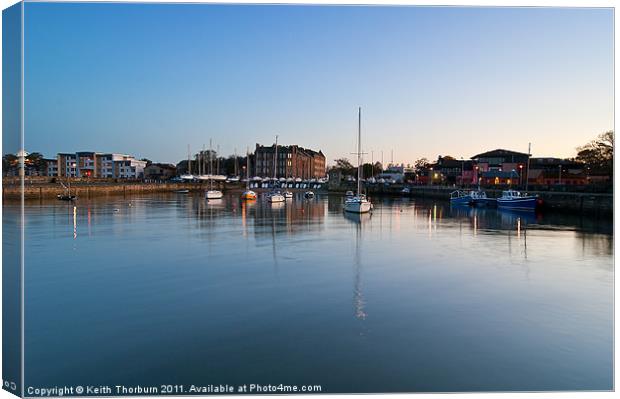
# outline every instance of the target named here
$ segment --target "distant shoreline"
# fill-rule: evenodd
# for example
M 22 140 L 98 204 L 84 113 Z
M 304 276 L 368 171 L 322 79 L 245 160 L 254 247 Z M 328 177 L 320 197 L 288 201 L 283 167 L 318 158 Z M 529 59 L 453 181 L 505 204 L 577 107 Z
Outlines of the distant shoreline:
M 178 190 L 205 191 L 212 186 L 207 182 L 171 182 L 167 181 L 155 182 L 125 181 L 114 182 L 106 181 L 80 181 L 71 183 L 71 194 L 77 195 L 78 199 L 112 195 L 134 195 L 156 193 L 174 192 Z M 571 213 L 606 216 L 613 216 L 613 194 L 601 193 L 530 191 L 531 194 L 537 194 L 544 202 L 544 209 L 548 210 Z M 379 186 L 369 187 L 367 192 L 369 196 L 381 196 L 423 198 L 448 200 L 451 192 L 457 188 L 438 186 L 417 186 L 410 187 L 410 194 L 400 194 L 401 184 L 393 187 Z M 31 200 L 57 198 L 55 197 L 66 192 L 60 184 L 42 180 L 38 182 L 26 181 L 24 185 L 23 199 Z M 14 181 L 4 181 L 2 187 L 2 199 L 9 201 L 22 199 L 21 186 Z M 245 188 L 245 184 L 241 182 L 226 183 L 222 182 L 214 182 L 213 187 L 228 193 L 241 193 Z M 340 186 L 327 189 L 310 189 L 321 193 L 342 194 L 351 188 Z M 501 189 L 484 189 L 490 197 L 498 197 L 501 193 Z M 297 192 L 309 190 L 305 188 L 287 188 L 286 190 Z M 270 190 L 268 188 L 251 188 L 259 193 Z

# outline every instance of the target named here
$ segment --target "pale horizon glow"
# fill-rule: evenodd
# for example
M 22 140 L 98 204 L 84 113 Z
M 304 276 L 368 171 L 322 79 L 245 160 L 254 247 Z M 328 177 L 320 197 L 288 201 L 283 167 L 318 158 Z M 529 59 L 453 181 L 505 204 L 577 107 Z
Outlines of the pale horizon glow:
M 126 153 L 158 162 L 176 162 L 187 158 L 188 143 L 194 153 L 212 140 L 223 155 L 253 151 L 256 143 L 271 145 L 279 134 L 279 144 L 295 144 L 324 152 L 329 165 L 342 156 L 353 160 L 357 134 L 357 107 L 362 106 L 362 145 L 367 163 L 372 159 L 389 163 L 393 149 L 395 162 L 409 164 L 424 156 L 432 161 L 440 155 L 467 159 L 476 154 L 498 148 L 526 152 L 531 141 L 533 156 L 574 157 L 577 148 L 613 127 L 613 12 L 611 8 L 518 8 L 287 6 L 251 5 L 77 3 L 25 3 L 25 148 L 50 157 L 58 152 L 93 151 Z

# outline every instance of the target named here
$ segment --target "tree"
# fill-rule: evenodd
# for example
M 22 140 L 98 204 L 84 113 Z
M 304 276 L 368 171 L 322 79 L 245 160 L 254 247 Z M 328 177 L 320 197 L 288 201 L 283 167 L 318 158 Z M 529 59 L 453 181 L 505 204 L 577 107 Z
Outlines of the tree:
M 152 161 L 151 160 L 146 158 L 143 158 L 140 160 L 146 162 L 146 165 L 147 167 L 151 165 L 152 163 Z
M 19 160 L 17 156 L 9 153 L 3 156 L 3 166 L 2 164 L 3 171 L 3 175 L 8 175 L 9 171 L 13 171 L 17 169 L 18 168 Z
M 348 159 L 344 158 L 340 158 L 335 160 L 336 166 L 335 164 L 334 169 L 336 169 L 340 170 L 343 175 L 352 175 L 356 174 L 356 167 L 353 166 Z
M 614 131 L 608 131 L 601 134 L 595 139 L 583 146 L 577 148 L 578 153 L 576 159 L 586 164 L 591 173 L 598 173 L 613 176 Z
M 429 167 L 430 163 L 428 159 L 423 157 L 419 159 L 414 162 L 414 168 L 416 173 L 420 173 L 425 170 Z
M 26 156 L 24 161 L 27 167 L 33 170 L 37 171 L 41 174 L 45 174 L 47 167 L 47 163 L 44 158 L 42 154 L 37 152 L 33 152 Z
M 376 172 L 373 164 L 369 163 L 364 163 L 362 167 L 363 173 L 363 177 L 365 178 L 369 178 L 372 176 L 376 175 Z
M 354 167 L 347 158 L 345 158 L 335 159 L 336 165 L 335 167 L 341 169 L 353 169 Z

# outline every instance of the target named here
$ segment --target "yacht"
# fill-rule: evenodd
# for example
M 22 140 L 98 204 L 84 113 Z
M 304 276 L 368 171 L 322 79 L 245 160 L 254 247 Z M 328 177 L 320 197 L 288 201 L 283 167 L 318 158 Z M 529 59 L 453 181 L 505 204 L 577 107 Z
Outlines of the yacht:
M 279 203 L 285 201 L 285 197 L 279 189 L 276 189 L 277 182 L 279 181 L 277 177 L 277 170 L 278 148 L 278 137 L 276 134 L 275 148 L 274 163 L 273 167 L 274 175 L 272 179 L 274 183 L 272 192 L 268 194 L 267 200 L 271 203 Z M 268 180 L 267 178 L 262 181 Z
M 243 200 L 256 200 L 257 196 L 255 192 L 251 190 L 250 189 L 250 180 L 249 176 L 250 168 L 250 164 L 249 147 L 246 152 L 246 157 L 247 163 L 246 167 L 247 175 L 248 177 L 244 180 L 246 180 L 246 190 L 242 193 L 241 198 Z
M 209 168 L 211 169 L 210 173 L 207 177 L 210 183 L 210 189 L 207 191 L 205 196 L 207 200 L 212 199 L 219 199 L 223 197 L 223 193 L 219 190 L 214 190 L 213 187 L 213 178 L 212 171 L 213 167 L 212 162 L 212 153 L 213 155 L 212 147 L 212 143 L 210 139 L 209 163 Z M 206 176 L 202 176 L 202 175 L 197 178 L 201 179 Z
M 355 213 L 365 213 L 370 212 L 372 208 L 372 204 L 367 200 L 366 196 L 361 193 L 362 166 L 361 135 L 361 106 L 358 110 L 358 152 L 357 150 L 358 161 L 357 192 L 353 197 L 350 197 L 345 200 L 344 211 Z
M 268 202 L 273 203 L 277 203 L 286 201 L 284 196 L 280 191 L 277 190 L 270 193 L 267 198 Z

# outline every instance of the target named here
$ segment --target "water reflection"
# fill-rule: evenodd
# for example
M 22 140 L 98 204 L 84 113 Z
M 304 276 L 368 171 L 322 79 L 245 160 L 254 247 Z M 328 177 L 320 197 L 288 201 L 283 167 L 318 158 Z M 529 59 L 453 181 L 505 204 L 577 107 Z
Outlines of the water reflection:
M 353 296 L 354 314 L 357 319 L 361 320 L 365 320 L 367 316 L 365 308 L 365 302 L 362 290 L 362 255 L 361 251 L 363 223 L 368 222 L 372 215 L 368 213 L 362 214 L 358 214 L 346 212 L 342 212 L 345 218 L 354 224 L 355 228 L 355 235 L 354 266 L 354 281 Z
M 79 201 L 74 205 L 54 201 L 28 202 L 25 210 L 26 236 L 27 354 L 29 380 L 42 386 L 60 383 L 73 386 L 82 380 L 104 385 L 127 378 L 132 385 L 157 383 L 175 374 L 174 383 L 196 383 L 207 375 L 214 381 L 302 383 L 309 374 L 331 392 L 362 391 L 372 392 L 401 391 L 547 389 L 604 389 L 610 387 L 613 316 L 612 221 L 553 214 L 532 215 L 481 208 L 454 208 L 447 202 L 412 199 L 373 198 L 375 213 L 362 215 L 343 213 L 343 197 L 323 195 L 309 202 L 300 196 L 277 207 L 260 198 L 253 202 L 240 201 L 236 195 L 226 195 L 222 200 L 207 202 L 201 194 L 124 197 L 112 196 Z
M 580 241 L 584 252 L 590 248 L 597 253 L 611 253 L 613 226 L 610 220 L 601 220 L 579 215 L 545 214 L 488 208 L 452 206 L 448 203 L 407 200 L 374 199 L 376 207 L 371 220 L 370 216 L 342 213 L 343 201 L 341 196 L 325 196 L 306 201 L 301 195 L 284 203 L 269 203 L 260 197 L 258 201 L 241 201 L 235 196 L 227 196 L 222 199 L 207 201 L 200 195 L 174 196 L 159 195 L 147 197 L 137 197 L 131 200 L 116 197 L 82 200 L 73 205 L 50 201 L 37 201 L 36 205 L 27 202 L 26 215 L 45 209 L 52 217 L 64 208 L 70 214 L 72 239 L 78 239 L 79 223 L 87 224 L 87 236 L 92 237 L 96 232 L 96 226 L 101 223 L 112 223 L 113 229 L 121 234 L 132 220 L 148 219 L 156 222 L 160 209 L 168 209 L 178 214 L 180 220 L 186 220 L 189 228 L 198 228 L 199 234 L 207 238 L 212 236 L 214 230 L 226 226 L 228 231 L 233 232 L 235 219 L 239 221 L 239 232 L 242 237 L 269 235 L 270 240 L 276 240 L 279 235 L 297 235 L 305 232 L 326 230 L 327 226 L 343 219 L 356 223 L 366 223 L 369 230 L 378 229 L 380 235 L 386 230 L 391 235 L 419 229 L 424 225 L 428 238 L 432 239 L 442 232 L 458 227 L 460 236 L 467 233 L 463 229 L 467 226 L 473 236 L 513 232 L 506 237 L 513 236 L 527 244 L 528 231 L 572 231 Z M 62 221 L 55 218 L 55 223 Z

